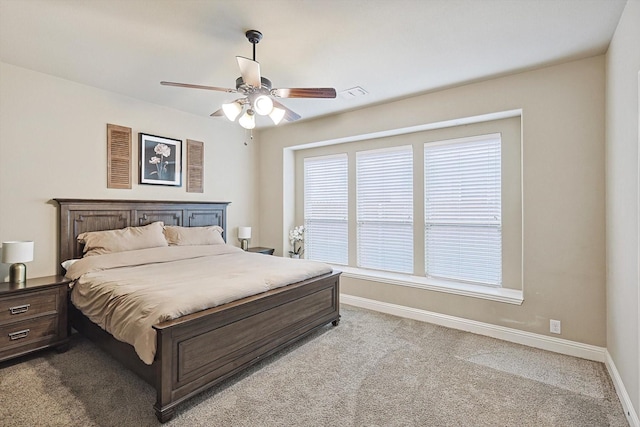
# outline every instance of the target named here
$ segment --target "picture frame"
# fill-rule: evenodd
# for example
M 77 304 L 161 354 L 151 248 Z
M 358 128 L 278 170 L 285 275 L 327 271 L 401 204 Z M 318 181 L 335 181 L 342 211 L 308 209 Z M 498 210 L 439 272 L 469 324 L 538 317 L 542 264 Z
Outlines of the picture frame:
M 140 175 L 140 184 L 159 185 L 173 186 L 182 187 L 182 141 L 175 139 L 143 133 L 139 133 L 140 147 L 139 163 Z

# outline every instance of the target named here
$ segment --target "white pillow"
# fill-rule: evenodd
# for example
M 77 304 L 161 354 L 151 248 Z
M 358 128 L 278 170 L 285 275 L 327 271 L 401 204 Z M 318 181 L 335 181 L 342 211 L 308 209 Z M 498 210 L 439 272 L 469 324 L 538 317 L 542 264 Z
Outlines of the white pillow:
M 84 244 L 84 256 L 89 256 L 119 252 L 148 248 L 169 246 L 163 234 L 163 222 L 159 221 L 144 226 L 136 227 L 129 227 L 122 229 L 81 233 L 76 240 Z
M 76 262 L 80 260 L 78 259 L 71 259 L 62 262 L 61 265 L 65 270 L 67 270 Z
M 183 246 L 190 245 L 209 245 L 226 244 L 222 236 L 223 229 L 218 226 L 192 227 L 170 226 L 164 226 L 164 235 L 169 245 Z

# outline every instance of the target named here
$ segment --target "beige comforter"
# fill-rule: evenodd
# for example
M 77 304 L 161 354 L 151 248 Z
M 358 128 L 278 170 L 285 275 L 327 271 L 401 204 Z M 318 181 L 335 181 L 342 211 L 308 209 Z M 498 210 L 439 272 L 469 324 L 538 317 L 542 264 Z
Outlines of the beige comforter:
M 286 285 L 331 272 L 331 267 L 322 263 L 305 260 L 296 260 L 246 252 L 229 245 L 212 245 L 208 246 L 176 246 L 147 249 L 87 257 L 75 262 L 68 270 L 66 276 L 74 281 L 71 297 L 72 303 L 90 319 L 118 339 L 133 345 L 140 358 L 147 364 L 153 363 L 156 349 L 156 334 L 151 325 Z

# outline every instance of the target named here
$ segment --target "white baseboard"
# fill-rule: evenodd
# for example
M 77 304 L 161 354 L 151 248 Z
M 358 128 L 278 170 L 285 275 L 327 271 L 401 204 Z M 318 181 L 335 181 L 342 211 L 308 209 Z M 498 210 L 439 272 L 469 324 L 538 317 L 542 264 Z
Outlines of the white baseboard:
M 532 347 L 572 356 L 605 363 L 605 348 L 533 333 L 452 316 L 374 300 L 349 295 L 340 294 L 340 302 L 345 304 L 430 323 L 487 336 Z
M 608 351 L 605 350 L 605 366 L 606 366 L 624 410 L 624 413 L 631 427 L 640 427 L 640 420 L 638 414 L 635 410 L 614 362 Z

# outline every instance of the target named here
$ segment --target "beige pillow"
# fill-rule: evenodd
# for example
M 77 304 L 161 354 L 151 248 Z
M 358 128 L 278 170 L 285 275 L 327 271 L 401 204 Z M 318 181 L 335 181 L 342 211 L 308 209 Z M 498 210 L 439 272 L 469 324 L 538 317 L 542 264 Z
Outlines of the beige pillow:
M 163 222 L 158 221 L 144 226 L 134 227 L 129 227 L 122 229 L 81 233 L 77 238 L 79 242 L 84 244 L 84 256 L 89 256 L 119 252 L 149 248 L 169 246 L 163 234 Z
M 164 234 L 169 245 L 185 246 L 188 245 L 209 245 L 226 244 L 222 236 L 223 229 L 218 226 L 192 227 L 170 226 L 164 226 Z

